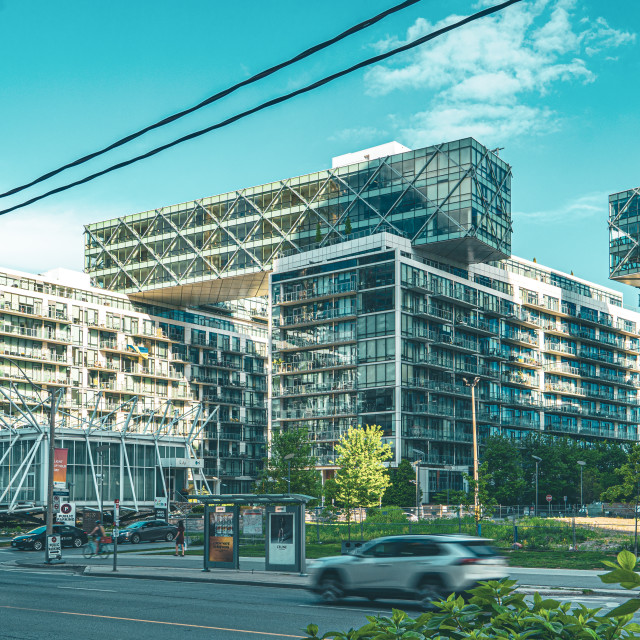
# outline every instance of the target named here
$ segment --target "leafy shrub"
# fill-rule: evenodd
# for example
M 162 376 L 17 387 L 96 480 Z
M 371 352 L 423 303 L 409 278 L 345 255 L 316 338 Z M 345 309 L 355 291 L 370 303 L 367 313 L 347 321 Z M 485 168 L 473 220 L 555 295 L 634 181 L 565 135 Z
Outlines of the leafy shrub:
M 515 592 L 516 581 L 505 580 L 484 582 L 470 591 L 471 597 L 468 603 L 461 597 L 450 596 L 446 601 L 433 602 L 434 610 L 422 614 L 416 618 L 411 618 L 404 611 L 394 609 L 392 616 L 367 616 L 368 623 L 360 628 L 347 631 L 330 631 L 319 637 L 317 625 L 309 624 L 305 632 L 310 640 L 333 638 L 340 640 L 462 640 L 466 638 L 478 640 L 521 640 L 529 638 L 539 640 L 597 640 L 613 640 L 639 637 L 640 625 L 631 622 L 635 610 L 640 607 L 626 603 L 605 615 L 600 615 L 600 609 L 590 609 L 581 604 L 564 603 L 535 594 L 533 604 L 526 603 L 524 594 Z M 635 584 L 640 585 L 640 576 L 632 571 L 609 563 L 614 568 L 615 578 L 608 582 L 617 582 L 621 576 L 628 581 L 634 576 Z M 635 567 L 635 556 L 629 554 L 632 558 Z
M 387 506 L 379 508 L 372 508 L 367 511 L 366 521 L 365 522 L 370 524 L 377 523 L 407 523 L 408 521 L 406 513 L 401 507 L 395 506 Z

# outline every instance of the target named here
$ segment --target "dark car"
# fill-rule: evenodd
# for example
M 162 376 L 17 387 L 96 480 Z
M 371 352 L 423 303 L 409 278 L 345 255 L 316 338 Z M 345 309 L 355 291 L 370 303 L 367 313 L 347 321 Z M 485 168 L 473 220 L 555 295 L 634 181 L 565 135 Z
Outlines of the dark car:
M 151 520 L 149 521 L 142 521 L 134 523 L 121 530 L 118 537 L 118 543 L 130 542 L 136 544 L 142 541 L 157 541 L 162 540 L 170 542 L 177 536 L 177 527 L 161 520 Z
M 11 547 L 19 549 L 31 549 L 37 551 L 41 551 L 46 546 L 46 526 L 40 526 L 24 534 L 14 537 L 11 542 Z M 60 535 L 62 546 L 79 548 L 88 541 L 88 535 L 78 527 L 67 525 L 53 525 L 53 533 Z

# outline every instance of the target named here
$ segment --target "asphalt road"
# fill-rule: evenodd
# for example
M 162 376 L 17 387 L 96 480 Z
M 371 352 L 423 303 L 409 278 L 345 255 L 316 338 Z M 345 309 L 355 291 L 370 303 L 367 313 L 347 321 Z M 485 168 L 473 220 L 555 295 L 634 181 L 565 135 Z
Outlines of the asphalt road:
M 512 567 L 510 571 L 511 578 L 524 585 L 586 589 L 617 589 L 618 585 L 604 585 L 598 576 L 598 571 L 529 569 Z M 171 567 L 200 568 L 202 564 L 202 556 L 188 556 L 177 558 L 173 555 L 154 555 L 149 553 L 156 549 L 171 551 L 176 546 L 166 543 L 143 543 L 138 545 L 124 544 L 118 548 L 126 553 L 118 553 L 118 566 Z M 30 551 L 20 551 L 9 548 L 0 548 L 0 562 L 19 560 L 39 561 L 44 559 L 44 554 Z M 104 565 L 112 563 L 113 559 L 83 559 L 81 550 L 66 548 L 62 552 L 65 562 L 70 563 Z M 262 570 L 265 562 L 259 558 L 241 559 L 241 569 L 250 570 Z
M 304 637 L 300 630 L 312 622 L 318 624 L 322 631 L 351 628 L 364 624 L 366 615 L 391 612 L 391 606 L 406 609 L 411 616 L 419 613 L 415 603 L 383 602 L 372 604 L 362 599 L 350 599 L 337 606 L 319 604 L 314 595 L 302 590 L 267 587 L 255 587 L 115 578 L 90 578 L 59 570 L 55 572 L 22 569 L 0 566 L 0 637 L 4 640 L 67 640 L 72 637 L 87 640 L 121 639 L 158 640 L 187 636 L 195 640 L 202 638 L 218 640 L 252 638 L 274 639 Z M 583 596 L 571 600 L 592 607 L 612 608 L 624 600 L 620 598 Z

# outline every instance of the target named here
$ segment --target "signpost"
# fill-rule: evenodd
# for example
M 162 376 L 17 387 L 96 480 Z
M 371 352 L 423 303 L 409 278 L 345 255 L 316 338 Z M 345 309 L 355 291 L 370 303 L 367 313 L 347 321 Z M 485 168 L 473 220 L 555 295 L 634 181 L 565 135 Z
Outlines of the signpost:
M 167 497 L 156 497 L 154 500 L 154 515 L 155 519 L 160 520 L 167 521 L 168 514 L 167 507 Z
M 47 535 L 46 558 L 47 562 L 50 562 L 52 560 L 62 560 L 61 547 L 61 540 L 59 534 Z
M 75 526 L 76 518 L 76 512 L 75 503 L 65 501 L 60 503 L 59 504 L 59 508 L 56 517 L 57 522 L 67 524 L 71 526 Z M 55 506 L 55 500 L 54 503 Z
M 113 545 L 114 549 L 113 562 L 113 571 L 116 572 L 117 570 L 117 550 L 119 530 L 120 503 L 118 498 L 114 500 L 113 529 Z
M 547 494 L 546 496 L 546 500 L 548 503 L 549 512 L 549 516 L 551 516 L 551 508 L 552 496 L 551 494 Z

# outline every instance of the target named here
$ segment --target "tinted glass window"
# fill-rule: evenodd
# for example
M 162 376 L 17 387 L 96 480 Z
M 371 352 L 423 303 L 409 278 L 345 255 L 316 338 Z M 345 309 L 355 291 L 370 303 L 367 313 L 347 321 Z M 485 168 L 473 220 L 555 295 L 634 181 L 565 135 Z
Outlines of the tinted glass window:
M 463 547 L 478 557 L 485 557 L 498 556 L 499 552 L 493 547 L 481 541 L 471 541 L 469 542 L 462 543 Z
M 408 541 L 401 544 L 399 555 L 403 557 L 409 556 L 412 557 L 422 557 L 438 555 L 440 552 L 440 548 L 434 542 L 418 541 Z
M 398 545 L 394 542 L 383 542 L 372 546 L 369 548 L 361 552 L 361 555 L 369 557 L 392 557 L 397 555 L 397 549 Z

